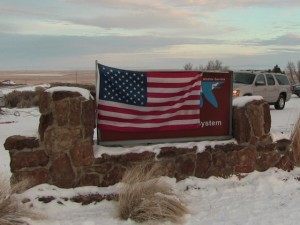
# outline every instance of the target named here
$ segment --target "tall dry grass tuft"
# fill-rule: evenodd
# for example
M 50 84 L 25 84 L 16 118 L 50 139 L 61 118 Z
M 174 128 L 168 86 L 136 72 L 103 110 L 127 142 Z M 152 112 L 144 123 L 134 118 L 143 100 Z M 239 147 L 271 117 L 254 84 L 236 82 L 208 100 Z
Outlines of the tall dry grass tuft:
M 3 179 L 0 178 L 0 225 L 16 225 L 29 224 L 22 218 L 40 219 L 43 217 L 42 216 L 36 213 L 34 213 L 29 210 L 23 205 L 21 205 L 17 199 L 12 195 L 15 193 L 23 190 L 28 186 L 28 182 L 22 182 L 15 185 L 11 188 L 10 187 L 9 183 Z
M 292 146 L 295 150 L 300 149 L 300 118 L 299 116 L 297 123 L 296 123 L 290 138 L 292 142 Z
M 184 215 L 188 212 L 188 210 L 178 195 L 175 194 L 169 184 L 163 181 L 160 177 L 161 165 L 157 164 L 152 165 L 150 164 L 142 164 L 134 167 L 126 172 L 123 177 L 119 197 L 119 217 L 124 220 L 131 219 L 137 222 L 154 221 L 170 221 L 174 223 L 181 223 Z

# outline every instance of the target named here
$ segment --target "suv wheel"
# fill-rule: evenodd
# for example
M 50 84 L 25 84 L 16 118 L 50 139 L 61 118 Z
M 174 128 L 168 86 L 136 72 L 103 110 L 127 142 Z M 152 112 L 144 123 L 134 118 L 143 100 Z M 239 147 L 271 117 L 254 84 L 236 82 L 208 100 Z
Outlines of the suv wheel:
M 275 106 L 275 109 L 280 110 L 282 110 L 285 106 L 285 97 L 282 95 L 280 95 L 277 101 L 274 106 Z

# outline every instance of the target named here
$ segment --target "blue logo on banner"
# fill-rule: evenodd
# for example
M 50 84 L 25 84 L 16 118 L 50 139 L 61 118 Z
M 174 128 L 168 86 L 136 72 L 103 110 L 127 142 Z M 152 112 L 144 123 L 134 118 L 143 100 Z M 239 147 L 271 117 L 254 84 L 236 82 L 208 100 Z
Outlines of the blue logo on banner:
M 213 91 L 218 88 L 220 88 L 223 84 L 225 82 L 217 81 L 202 81 L 202 90 L 200 102 L 200 107 L 202 108 L 204 104 L 204 100 L 208 101 L 214 108 L 218 108 L 219 106 L 217 99 Z

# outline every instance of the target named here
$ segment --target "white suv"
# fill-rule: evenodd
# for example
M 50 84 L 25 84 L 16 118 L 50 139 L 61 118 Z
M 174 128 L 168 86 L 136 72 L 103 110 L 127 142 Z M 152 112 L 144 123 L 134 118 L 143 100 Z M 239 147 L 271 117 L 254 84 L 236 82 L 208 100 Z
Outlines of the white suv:
M 242 71 L 238 72 L 233 72 L 233 97 L 244 96 L 259 95 L 263 97 L 268 103 L 275 106 L 275 109 L 284 109 L 286 101 L 290 100 L 291 96 L 291 85 L 286 75 L 283 74 L 257 71 L 250 72 L 246 71 Z

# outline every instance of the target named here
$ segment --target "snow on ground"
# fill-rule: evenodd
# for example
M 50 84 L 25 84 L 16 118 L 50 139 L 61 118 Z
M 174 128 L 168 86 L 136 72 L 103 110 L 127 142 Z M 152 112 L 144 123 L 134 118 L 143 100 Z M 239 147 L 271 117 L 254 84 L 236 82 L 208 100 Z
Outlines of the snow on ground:
M 297 95 L 292 95 L 291 99 L 286 104 L 285 108 L 282 110 L 276 110 L 273 105 L 270 107 L 271 111 L 271 120 L 272 118 L 271 132 L 274 140 L 277 140 L 281 138 L 289 138 L 297 120 L 300 116 L 300 99 Z
M 299 224 L 300 218 L 299 209 L 300 211 L 300 168 L 289 173 L 275 169 L 271 169 L 263 173 L 255 172 L 240 180 L 234 176 L 228 179 L 217 178 L 213 177 L 207 179 L 189 178 L 176 184 L 173 178 L 168 180 L 174 184 L 175 189 L 182 194 L 192 213 L 186 217 L 186 225 L 208 224 L 213 225 L 222 224 L 226 225 L 237 224 L 288 225 Z M 56 201 L 46 204 L 40 202 L 35 198 L 40 195 L 69 196 L 80 193 L 93 193 L 97 190 L 101 193 L 107 193 L 114 192 L 118 186 L 104 188 L 88 187 L 76 189 L 63 190 L 49 185 L 40 185 L 18 196 L 22 198 L 28 197 L 33 199 L 33 209 L 41 212 L 47 215 L 47 219 L 40 221 L 30 221 L 32 225 L 114 225 L 118 224 L 125 225 L 132 225 L 137 224 L 132 221 L 122 221 L 117 218 L 117 203 L 113 201 L 104 201 L 100 203 L 83 206 L 79 204 L 68 201 L 63 203 L 64 205 L 57 204 Z M 38 108 L 30 108 L 28 109 L 4 109 L 4 115 L 0 115 L 0 160 L 1 158 L 0 170 L 6 177 L 10 177 L 9 166 L 10 159 L 7 151 L 4 150 L 3 143 L 8 136 L 17 134 L 29 136 L 37 136 L 37 131 L 39 116 Z M 281 137 L 288 137 L 300 113 L 300 98 L 293 96 L 291 100 L 287 102 L 285 110 L 274 110 L 271 105 L 272 125 L 271 131 L 273 136 L 277 139 Z M 203 145 L 200 142 L 196 145 Z
M 300 192 L 300 169 L 296 169 L 290 173 L 274 168 L 262 173 L 258 172 L 252 173 L 240 180 L 235 176 L 227 179 L 212 177 L 208 179 L 201 179 L 193 177 L 186 179 L 175 184 L 175 179 L 165 178 L 183 198 L 191 212 L 185 218 L 185 225 L 229 225 L 233 224 L 240 225 L 295 225 L 299 224 L 300 216 L 299 212 Z M 63 205 L 53 201 L 47 204 L 38 201 L 34 197 L 41 193 L 45 196 L 51 196 L 53 192 L 50 185 L 40 185 L 18 196 L 20 199 L 25 198 L 33 199 L 32 203 L 35 210 L 42 213 L 47 213 L 48 218 L 41 221 L 31 221 L 33 225 L 97 225 L 115 225 L 119 224 L 126 225 L 133 225 L 137 223 L 130 221 L 122 221 L 117 218 L 117 203 L 113 201 L 104 201 L 100 203 L 83 206 L 79 204 L 68 201 L 63 201 Z M 99 193 L 111 193 L 115 191 L 117 185 L 106 188 L 99 188 Z M 59 196 L 71 196 L 67 193 L 80 193 L 80 191 L 68 190 L 61 190 Z M 93 193 L 95 188 L 91 187 L 85 187 L 85 194 L 88 188 Z

